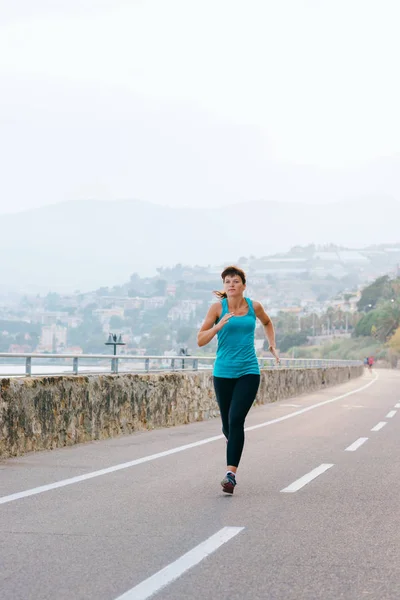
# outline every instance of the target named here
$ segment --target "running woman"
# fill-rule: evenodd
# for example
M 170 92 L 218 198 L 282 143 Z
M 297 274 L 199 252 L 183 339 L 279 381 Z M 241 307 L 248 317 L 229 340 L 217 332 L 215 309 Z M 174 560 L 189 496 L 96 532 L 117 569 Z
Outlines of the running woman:
M 224 492 L 232 494 L 236 485 L 236 474 L 244 446 L 244 422 L 256 396 L 260 382 L 260 370 L 255 350 L 254 337 L 257 318 L 262 322 L 267 337 L 270 351 L 279 364 L 279 359 L 275 345 L 275 334 L 273 324 L 261 304 L 244 296 L 246 285 L 246 277 L 243 270 L 235 266 L 228 266 L 221 274 L 224 290 L 215 292 L 220 301 L 211 305 L 198 335 L 198 346 L 206 346 L 217 334 L 218 342 L 217 351 L 213 374 L 214 387 L 222 421 L 222 430 L 227 440 L 227 472 L 221 483 Z

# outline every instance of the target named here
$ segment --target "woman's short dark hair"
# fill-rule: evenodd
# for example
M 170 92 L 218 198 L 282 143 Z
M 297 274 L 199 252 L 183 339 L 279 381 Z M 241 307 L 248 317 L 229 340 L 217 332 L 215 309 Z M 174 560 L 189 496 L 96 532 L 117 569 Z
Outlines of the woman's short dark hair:
M 227 276 L 232 276 L 236 275 L 240 277 L 244 286 L 246 283 L 246 276 L 244 271 L 238 267 L 233 265 L 226 267 L 221 274 L 221 279 L 222 277 L 223 283 Z M 226 292 L 222 291 L 214 291 L 213 293 L 219 298 L 226 298 L 227 296 Z

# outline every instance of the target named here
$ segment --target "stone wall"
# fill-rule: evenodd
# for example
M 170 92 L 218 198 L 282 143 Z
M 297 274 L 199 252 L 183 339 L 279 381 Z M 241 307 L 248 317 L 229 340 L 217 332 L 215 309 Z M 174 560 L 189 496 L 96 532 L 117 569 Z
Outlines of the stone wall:
M 103 439 L 140 430 L 172 426 L 215 417 L 219 415 L 213 389 L 211 372 L 170 372 L 172 373 L 71 376 L 0 379 L 0 457 L 16 456 L 30 451 L 56 448 L 93 440 Z M 260 387 L 256 402 L 261 404 L 295 396 L 307 392 L 344 382 L 363 373 L 363 366 L 319 369 L 279 369 L 262 371 Z

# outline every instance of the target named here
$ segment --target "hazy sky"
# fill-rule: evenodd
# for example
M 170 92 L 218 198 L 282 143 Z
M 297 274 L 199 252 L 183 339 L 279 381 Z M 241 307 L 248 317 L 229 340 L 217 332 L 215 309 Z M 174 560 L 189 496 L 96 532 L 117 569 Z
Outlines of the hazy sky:
M 301 164 L 329 174 L 345 172 L 384 157 L 400 157 L 400 87 L 398 74 L 400 5 L 398 0 L 132 0 L 0 0 L 0 213 L 13 212 L 50 203 L 86 198 L 107 199 L 136 198 L 173 206 L 212 206 L 270 197 L 269 175 L 276 169 L 288 175 Z

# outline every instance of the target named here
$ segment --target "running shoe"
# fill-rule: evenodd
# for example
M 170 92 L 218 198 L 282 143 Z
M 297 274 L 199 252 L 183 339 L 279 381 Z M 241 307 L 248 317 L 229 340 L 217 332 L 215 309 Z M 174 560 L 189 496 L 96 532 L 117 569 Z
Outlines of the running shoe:
M 221 481 L 221 485 L 224 493 L 233 494 L 234 488 L 236 485 L 236 480 L 234 474 L 230 473 L 227 473 L 223 480 Z

